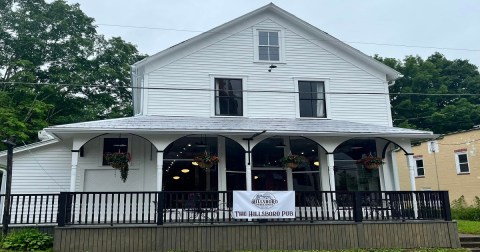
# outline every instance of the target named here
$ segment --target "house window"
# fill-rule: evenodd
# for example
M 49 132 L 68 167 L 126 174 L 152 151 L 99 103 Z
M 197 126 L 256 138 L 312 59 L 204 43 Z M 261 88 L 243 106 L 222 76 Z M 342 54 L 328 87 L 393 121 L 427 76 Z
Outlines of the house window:
M 324 82 L 318 81 L 298 81 L 299 103 L 299 111 L 300 117 L 305 117 L 326 118 L 325 87 Z
M 105 154 L 109 154 L 111 153 L 118 152 L 127 153 L 128 151 L 128 138 L 104 138 L 102 161 L 102 165 L 109 165 L 109 164 L 105 159 Z
M 215 115 L 224 116 L 243 116 L 243 107 L 242 84 L 242 79 L 219 78 L 215 78 Z
M 466 151 L 456 151 L 455 154 L 456 161 L 456 165 L 457 173 L 461 174 L 462 173 L 468 173 L 470 172 L 469 168 L 468 157 Z
M 258 59 L 261 61 L 279 61 L 280 59 L 280 53 L 279 32 L 277 31 L 258 31 Z
M 422 158 L 417 158 L 415 159 L 416 165 L 416 176 L 419 177 L 423 177 L 425 176 L 424 169 L 424 163 Z

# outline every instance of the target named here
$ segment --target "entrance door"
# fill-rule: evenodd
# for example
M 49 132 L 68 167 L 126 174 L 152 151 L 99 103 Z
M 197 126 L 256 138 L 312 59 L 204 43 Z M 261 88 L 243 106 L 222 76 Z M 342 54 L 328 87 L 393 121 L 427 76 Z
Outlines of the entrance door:
M 285 170 L 281 169 L 252 169 L 252 190 L 263 191 L 284 191 L 288 190 L 287 181 L 287 175 Z

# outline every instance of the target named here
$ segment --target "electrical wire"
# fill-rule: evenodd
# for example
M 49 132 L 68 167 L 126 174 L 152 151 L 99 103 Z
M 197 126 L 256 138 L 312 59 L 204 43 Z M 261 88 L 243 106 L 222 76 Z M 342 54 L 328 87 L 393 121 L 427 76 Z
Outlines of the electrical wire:
M 63 83 L 42 83 L 20 82 L 16 82 L 0 81 L 0 84 L 21 84 L 26 85 L 49 86 L 78 87 L 98 87 L 112 89 L 117 89 L 121 88 L 128 89 L 151 90 L 157 90 L 180 91 L 199 91 L 210 92 L 221 91 L 217 89 L 203 88 L 187 88 L 153 87 L 124 87 L 120 86 L 95 84 L 87 85 L 83 84 Z M 323 92 L 324 94 L 359 95 L 400 95 L 433 96 L 451 96 L 455 97 L 462 96 L 480 96 L 480 94 L 462 93 L 445 93 L 441 94 L 423 93 L 414 92 L 404 93 L 375 92 Z M 306 92 L 293 91 L 271 90 L 249 90 L 244 89 L 240 90 L 228 90 L 233 92 L 237 91 L 255 93 L 276 93 L 289 94 L 304 93 Z

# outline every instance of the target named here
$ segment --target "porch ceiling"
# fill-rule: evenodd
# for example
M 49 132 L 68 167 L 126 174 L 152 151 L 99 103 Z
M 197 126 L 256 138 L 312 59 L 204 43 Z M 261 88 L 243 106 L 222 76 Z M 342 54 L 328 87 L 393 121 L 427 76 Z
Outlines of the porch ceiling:
M 340 120 L 318 119 L 262 118 L 240 118 L 236 117 L 229 118 L 221 117 L 183 117 L 161 116 L 136 116 L 132 117 L 69 124 L 54 126 L 44 129 L 53 134 L 72 133 L 107 133 L 111 132 L 148 133 L 184 133 L 193 134 L 197 133 L 204 134 L 246 134 L 255 133 L 265 130 L 268 135 L 337 136 L 353 136 L 402 137 L 420 139 L 432 138 L 436 136 L 432 132 L 360 123 Z

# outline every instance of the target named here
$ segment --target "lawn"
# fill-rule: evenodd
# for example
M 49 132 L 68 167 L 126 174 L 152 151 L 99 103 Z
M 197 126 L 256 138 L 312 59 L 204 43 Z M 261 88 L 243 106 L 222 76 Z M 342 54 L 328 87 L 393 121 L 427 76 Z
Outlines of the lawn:
M 475 234 L 480 235 L 480 221 L 476 221 L 460 220 L 454 220 L 456 221 L 458 225 L 458 229 L 459 233 L 464 234 Z

